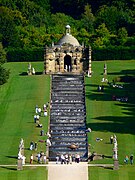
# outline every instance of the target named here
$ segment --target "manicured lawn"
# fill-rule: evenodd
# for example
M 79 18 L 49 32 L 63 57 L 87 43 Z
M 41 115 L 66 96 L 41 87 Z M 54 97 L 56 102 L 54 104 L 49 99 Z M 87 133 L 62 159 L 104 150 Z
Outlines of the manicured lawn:
M 102 160 L 96 160 L 89 163 L 104 163 L 113 164 L 112 154 L 113 156 L 113 145 L 111 145 L 109 139 L 111 135 L 116 134 L 118 142 L 118 154 L 119 162 L 122 166 L 124 164 L 123 161 L 126 155 L 130 156 L 131 152 L 135 157 L 135 82 L 121 82 L 118 84 L 123 84 L 124 89 L 115 88 L 111 87 L 106 83 L 104 83 L 104 92 L 98 92 L 97 89 L 98 85 L 102 85 L 101 81 L 103 76 L 103 72 L 104 62 L 93 62 L 93 74 L 92 78 L 86 78 L 86 93 L 87 115 L 87 126 L 91 128 L 92 132 L 88 135 L 90 147 L 90 151 L 105 155 L 107 157 Z M 90 179 L 115 179 L 114 177 L 116 176 L 116 179 L 128 179 L 135 178 L 135 166 L 131 167 L 130 163 L 127 167 L 122 168 L 118 171 L 112 171 L 101 168 L 90 168 Z M 107 79 L 111 82 L 115 78 L 119 76 L 135 76 L 135 61 L 107 61 L 108 71 Z M 119 97 L 128 96 L 128 102 L 112 101 L 112 95 L 115 95 Z M 102 138 L 104 140 L 96 143 L 96 137 Z M 122 178 L 122 173 L 126 175 Z
M 16 168 L 12 167 L 0 167 L 0 179 L 3 180 L 9 180 L 7 179 L 12 180 L 38 180 L 36 179 L 41 180 L 47 180 L 47 171 L 45 167 L 24 167 L 22 171 L 17 171 Z
M 11 73 L 8 83 L 0 87 L 0 112 L 1 116 L 0 125 L 0 142 L 1 146 L 0 151 L 0 164 L 16 164 L 17 162 L 18 148 L 21 137 L 24 139 L 26 163 L 29 163 L 30 155 L 32 152 L 34 155 L 35 164 L 37 161 L 36 157 L 37 153 L 39 151 L 45 151 L 46 147 L 45 143 L 41 143 L 37 141 L 41 140 L 39 139 L 45 140 L 47 137 L 40 136 L 40 128 L 37 128 L 33 117 L 35 113 L 35 106 L 36 104 L 42 108 L 44 103 L 48 103 L 50 96 L 50 76 L 42 75 L 43 67 L 43 62 L 38 63 L 32 63 L 36 70 L 38 75 L 32 76 L 27 76 L 25 72 L 27 71 L 27 63 L 6 63 L 6 67 L 10 69 Z M 39 122 L 43 124 L 43 129 L 46 133 L 48 129 L 48 117 L 43 117 L 43 114 Z M 38 143 L 38 150 L 37 152 L 29 150 L 30 142 L 33 141 Z M 7 173 L 8 171 L 4 169 L 4 171 L 0 171 L 0 180 L 1 178 L 1 173 Z M 10 170 L 8 174 L 13 174 L 13 178 L 15 173 Z M 37 174 L 32 173 L 34 177 Z M 41 173 L 37 173 L 38 177 Z M 29 175 L 31 172 L 29 170 Z M 28 174 L 28 172 L 25 173 Z
M 95 167 L 89 167 L 89 180 L 133 180 L 135 177 L 135 166 L 130 167 L 128 166 L 123 166 L 125 167 L 120 167 L 120 169 L 118 170 L 114 170 L 111 168 Z
M 101 80 L 103 76 L 103 70 L 104 62 L 93 62 L 92 65 L 93 74 L 92 78 L 86 77 L 85 81 L 86 87 L 87 122 L 87 126 L 91 128 L 92 132 L 88 136 L 91 152 L 95 151 L 99 154 L 105 154 L 106 159 L 94 161 L 90 163 L 104 163 L 113 164 L 112 156 L 113 152 L 113 146 L 109 142 L 110 135 L 116 134 L 118 142 L 118 151 L 119 163 L 122 165 L 119 170 L 115 171 L 111 169 L 107 169 L 99 167 L 89 167 L 89 180 L 112 179 L 128 180 L 135 178 L 135 166 L 131 166 L 130 164 L 123 166 L 123 161 L 126 155 L 130 156 L 131 152 L 135 156 L 135 88 L 135 82 L 121 82 L 125 88 L 121 89 L 111 87 L 106 83 L 104 83 L 104 92 L 98 92 L 97 89 L 98 85 L 102 85 Z M 0 151 L 0 164 L 16 164 L 17 162 L 18 147 L 21 138 L 24 138 L 25 148 L 26 163 L 29 163 L 30 154 L 32 153 L 36 156 L 37 152 L 46 149 L 45 143 L 38 143 L 38 151 L 30 151 L 29 148 L 30 141 L 38 141 L 41 139 L 45 140 L 47 136 L 41 137 L 40 134 L 40 129 L 35 126 L 33 118 L 35 111 L 35 105 L 37 104 L 42 108 L 43 104 L 49 101 L 50 95 L 50 76 L 42 75 L 43 67 L 43 62 L 31 63 L 35 67 L 37 74 L 36 76 L 27 76 L 26 74 L 28 63 L 8 63 L 4 65 L 11 70 L 9 82 L 0 87 L 0 112 L 1 116 L 0 121 L 0 142 L 1 146 Z M 47 175 L 46 167 L 37 167 L 33 168 L 25 167 L 23 171 L 16 171 L 16 167 L 0 167 L 0 179 L 41 179 L 46 179 Z M 107 79 L 111 82 L 115 78 L 119 76 L 135 76 L 135 61 L 107 61 L 108 71 Z M 126 102 L 112 101 L 112 95 L 121 96 L 128 96 L 129 100 Z M 44 132 L 47 132 L 48 124 L 48 117 L 46 118 L 42 116 L 40 121 L 43 125 Z M 103 138 L 102 142 L 96 142 L 96 137 Z M 37 164 L 37 157 L 33 163 Z

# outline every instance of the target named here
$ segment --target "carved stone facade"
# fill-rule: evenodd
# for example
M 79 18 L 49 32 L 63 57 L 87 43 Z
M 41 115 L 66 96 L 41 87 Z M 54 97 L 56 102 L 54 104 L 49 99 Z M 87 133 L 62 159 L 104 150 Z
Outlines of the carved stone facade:
M 85 72 L 89 72 L 91 75 L 91 49 L 90 47 L 86 47 L 83 45 L 81 46 L 76 38 L 70 34 L 70 27 L 68 24 L 66 27 L 66 33 L 59 41 L 56 45 L 51 44 L 53 45 L 50 47 L 45 46 L 44 63 L 44 73 L 47 74 L 68 73 L 67 72 L 78 74 Z

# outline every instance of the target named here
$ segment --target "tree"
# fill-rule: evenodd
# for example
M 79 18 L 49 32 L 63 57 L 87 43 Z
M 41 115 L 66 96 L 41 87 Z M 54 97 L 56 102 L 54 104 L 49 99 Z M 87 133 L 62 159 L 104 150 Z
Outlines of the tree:
M 85 3 L 86 5 L 86 0 L 73 0 L 75 1 L 71 0 L 50 0 L 50 2 L 52 9 L 51 8 L 53 14 L 54 13 L 59 13 L 57 12 L 63 13 L 72 17 L 76 19 L 79 19 L 84 9 Z
M 20 12 L 16 10 L 14 11 L 6 7 L 2 6 L 1 8 L 0 6 L 0 20 L 1 18 L 0 25 L 1 29 L 0 27 L 1 40 L 0 41 L 2 41 L 3 46 L 6 47 L 10 46 L 14 47 L 18 46 L 20 42 L 19 39 L 16 27 L 17 27 L 17 25 L 23 24 L 25 22 L 25 18 L 22 17 Z
M 126 43 L 128 35 L 127 31 L 125 27 L 123 27 L 119 29 L 118 32 L 118 36 L 117 36 L 121 45 L 124 45 Z
M 93 33 L 94 29 L 94 24 L 95 18 L 93 14 L 92 15 L 92 10 L 90 5 L 88 3 L 85 7 L 84 14 L 82 14 L 82 20 L 84 28 L 90 33 Z
M 9 77 L 9 70 L 7 70 L 2 66 L 6 61 L 6 54 L 5 49 L 4 51 L 1 41 L 0 43 L 0 85 L 1 85 L 7 82 L 7 81 Z
M 48 29 L 49 34 L 50 33 L 54 33 L 52 34 L 57 33 L 55 34 L 59 33 L 63 33 L 65 30 L 65 26 L 68 24 L 72 27 L 76 28 L 75 27 L 75 20 L 70 16 L 66 15 L 62 13 L 55 13 L 57 14 L 52 14 L 51 17 L 50 25 Z
M 118 29 L 124 27 L 128 27 L 128 25 L 130 25 L 133 21 L 133 12 L 131 10 L 127 9 L 125 10 L 124 8 L 117 6 L 119 7 L 113 6 L 113 5 L 109 7 L 110 6 L 105 5 L 103 6 L 101 6 L 96 15 L 96 22 L 97 26 L 102 23 L 105 23 L 110 32 L 117 33 Z
M 95 41 L 94 42 L 94 46 L 99 47 L 106 46 L 110 44 L 110 33 L 108 29 L 107 28 L 104 23 L 100 25 L 99 26 L 96 30 L 96 35 L 97 37 Z

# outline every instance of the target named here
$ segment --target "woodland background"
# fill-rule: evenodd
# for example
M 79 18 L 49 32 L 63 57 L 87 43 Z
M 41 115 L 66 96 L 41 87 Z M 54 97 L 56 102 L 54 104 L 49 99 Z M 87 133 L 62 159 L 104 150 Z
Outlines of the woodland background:
M 45 45 L 51 45 L 53 41 L 55 44 L 62 36 L 65 32 L 65 27 L 68 23 L 71 27 L 71 31 L 72 35 L 76 37 L 80 43 L 91 46 L 93 51 L 92 56 L 93 60 L 120 59 L 134 59 L 135 55 L 135 36 L 134 32 L 135 26 L 135 0 L 74 0 L 20 0 L 1 0 L 0 7 L 0 19 L 1 17 L 0 25 L 0 37 L 2 52 L 3 48 L 7 55 L 7 61 L 39 61 L 43 60 L 44 49 Z

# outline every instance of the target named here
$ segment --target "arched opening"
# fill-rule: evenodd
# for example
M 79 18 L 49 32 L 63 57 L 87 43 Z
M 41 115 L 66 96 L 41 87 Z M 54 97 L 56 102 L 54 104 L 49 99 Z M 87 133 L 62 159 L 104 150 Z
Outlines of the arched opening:
M 71 63 L 71 56 L 70 55 L 66 55 L 64 58 L 64 69 L 68 72 L 70 72 L 72 68 Z

